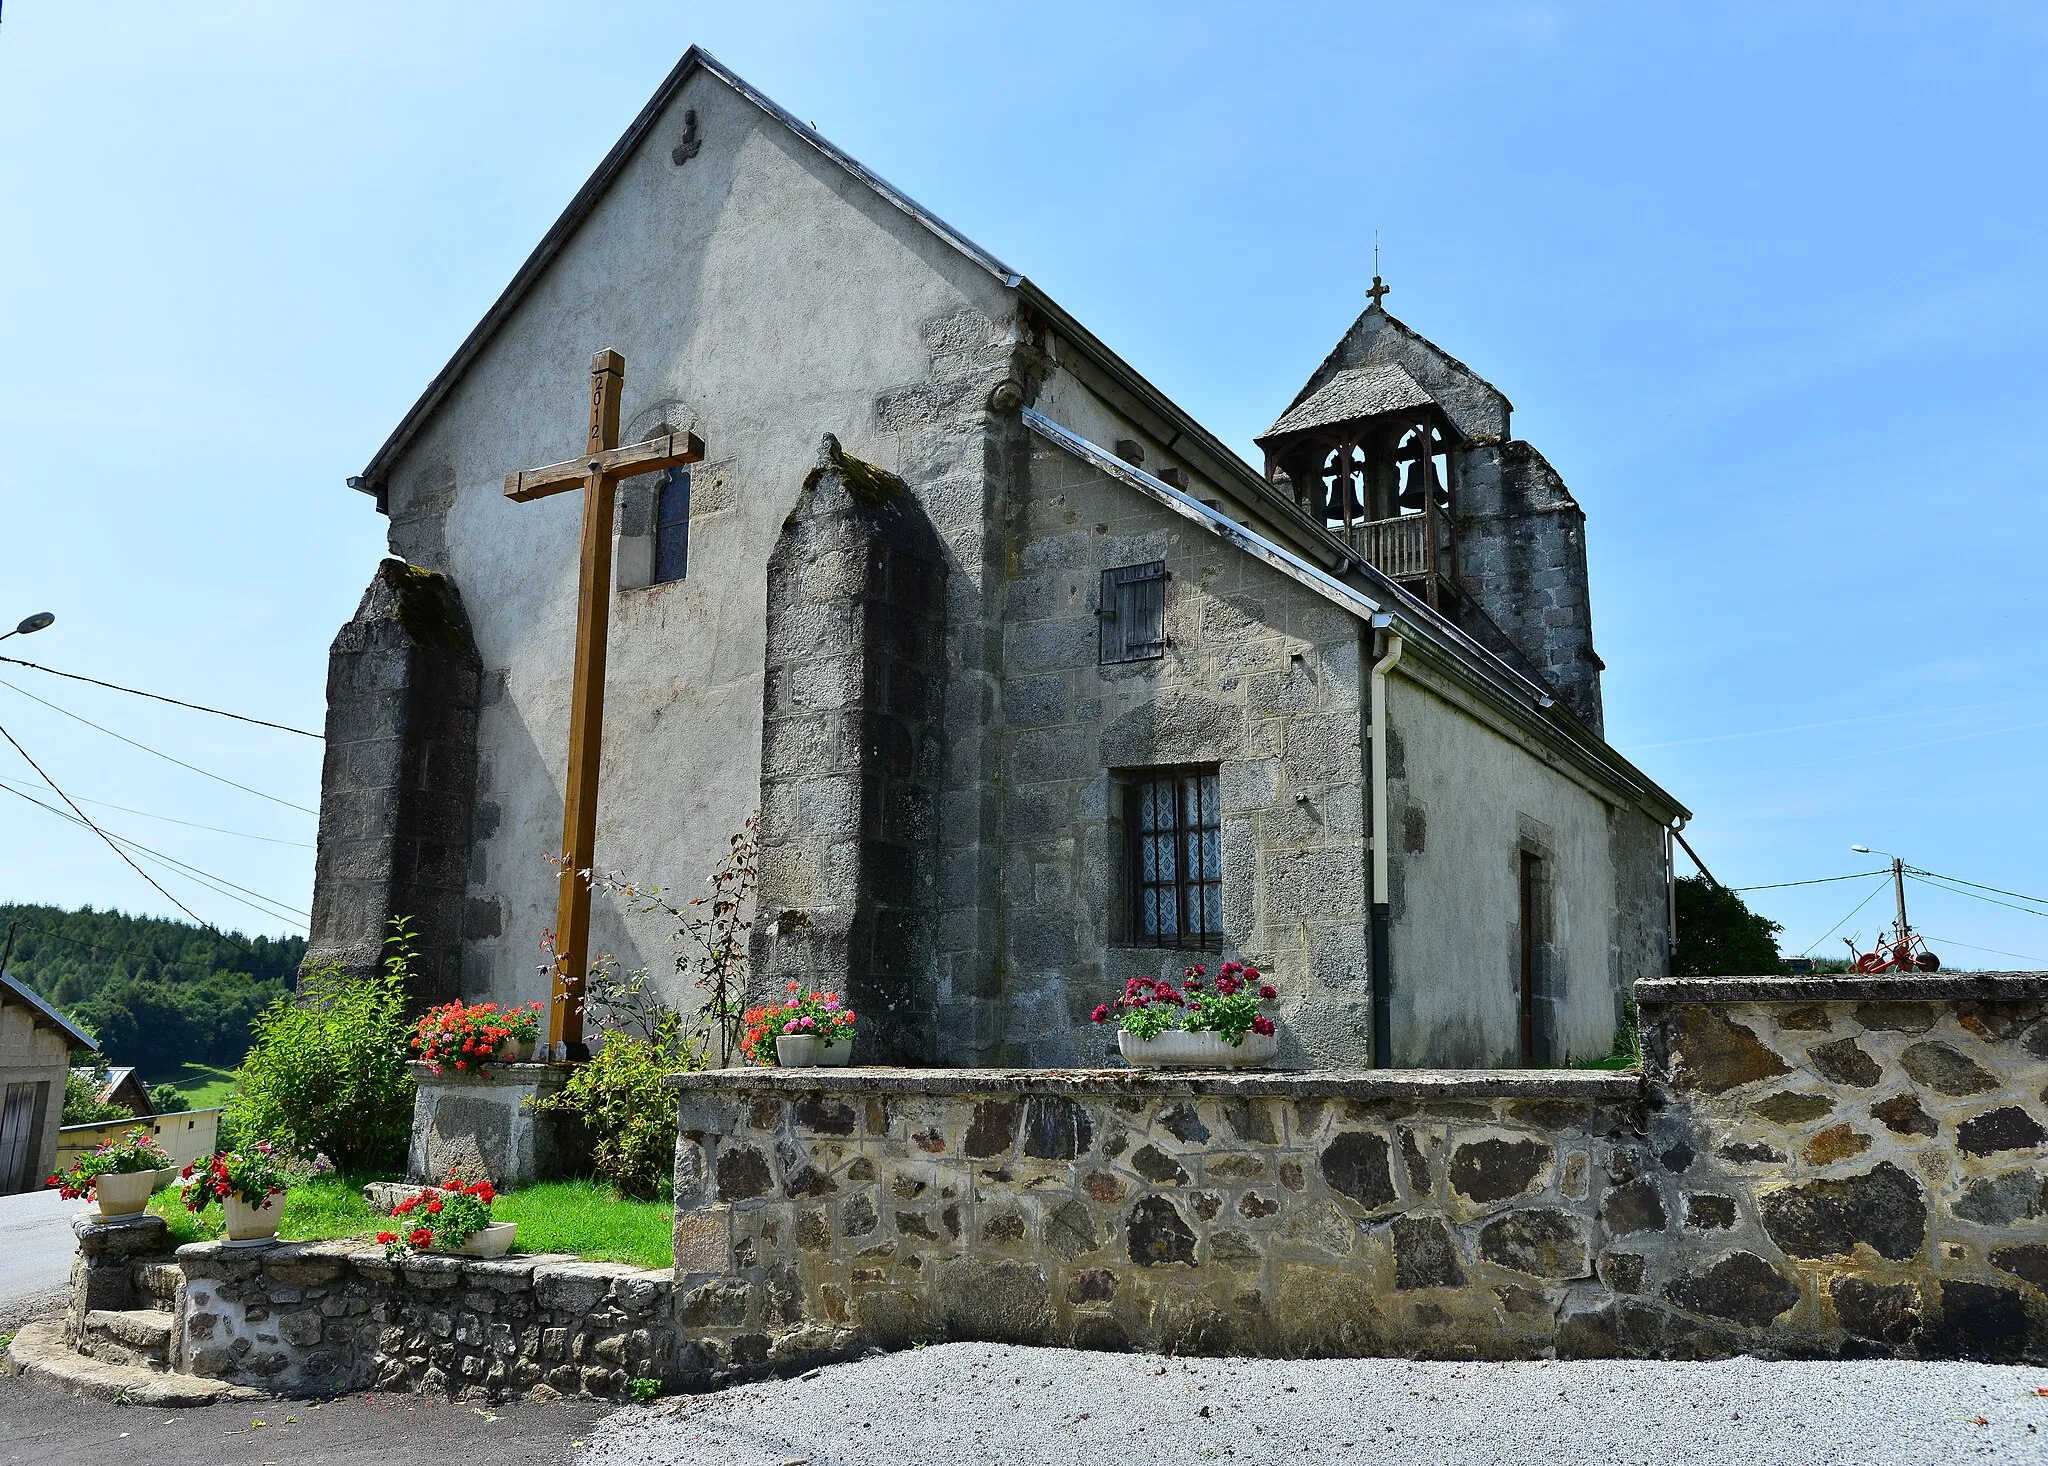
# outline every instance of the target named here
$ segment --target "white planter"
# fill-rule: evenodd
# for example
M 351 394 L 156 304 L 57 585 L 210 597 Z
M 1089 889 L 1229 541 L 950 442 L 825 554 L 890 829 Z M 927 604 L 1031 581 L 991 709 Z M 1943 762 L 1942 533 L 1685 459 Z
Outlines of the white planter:
M 510 1038 L 501 1041 L 495 1056 L 498 1063 L 505 1064 L 534 1062 L 535 1052 L 542 1040 L 538 1039 L 523 1041 Z
M 110 1218 L 131 1216 L 142 1213 L 155 1188 L 159 1171 L 149 1170 L 140 1172 L 102 1174 L 94 1180 L 94 1192 L 101 1216 Z
M 270 1195 L 260 1207 L 252 1206 L 236 1196 L 230 1195 L 223 1202 L 226 1237 L 231 1242 L 267 1241 L 275 1237 L 281 1216 L 284 1194 Z
M 496 1222 L 488 1225 L 459 1246 L 448 1249 L 452 1254 L 481 1258 L 498 1258 L 505 1255 L 513 1242 L 517 1224 L 513 1222 Z
M 829 1043 L 817 1037 L 784 1035 L 776 1038 L 777 1063 L 783 1067 L 824 1067 L 845 1066 L 849 1064 L 853 1044 L 851 1040 Z
M 1119 1030 L 1118 1043 L 1122 1056 L 1133 1066 L 1220 1069 L 1260 1067 L 1270 1063 L 1277 1050 L 1277 1035 L 1246 1034 L 1240 1045 L 1232 1046 L 1216 1033 L 1169 1030 L 1150 1040 L 1136 1038 L 1127 1031 Z

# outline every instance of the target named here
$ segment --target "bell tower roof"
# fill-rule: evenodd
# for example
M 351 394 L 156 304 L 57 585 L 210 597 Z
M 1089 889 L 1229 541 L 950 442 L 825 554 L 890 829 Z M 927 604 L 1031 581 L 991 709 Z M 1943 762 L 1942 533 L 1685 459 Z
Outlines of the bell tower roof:
M 1463 438 L 1508 438 L 1512 404 L 1501 391 L 1462 362 L 1387 312 L 1380 297 L 1388 289 L 1375 278 L 1374 298 L 1300 390 L 1266 436 L 1335 421 L 1316 403 L 1376 399 L 1378 394 L 1403 391 L 1395 377 L 1375 374 L 1375 368 L 1395 367 L 1422 396 L 1414 405 L 1434 403 Z
M 1306 397 L 1290 408 L 1257 441 L 1263 446 L 1269 439 L 1396 411 L 1409 411 L 1437 404 L 1434 399 L 1399 362 L 1385 361 L 1338 371 Z

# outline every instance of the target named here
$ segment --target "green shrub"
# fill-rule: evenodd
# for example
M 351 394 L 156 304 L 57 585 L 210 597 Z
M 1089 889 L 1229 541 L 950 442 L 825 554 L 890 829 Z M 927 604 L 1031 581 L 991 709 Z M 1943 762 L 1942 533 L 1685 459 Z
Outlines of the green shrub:
M 649 1039 L 620 1029 L 609 1030 L 592 1060 L 578 1066 L 558 1094 L 534 1104 L 536 1110 L 580 1117 L 594 1139 L 592 1159 L 599 1174 L 626 1196 L 652 1200 L 667 1196 L 672 1182 L 676 1142 L 677 1097 L 661 1083 L 668 1074 L 702 1065 L 701 1058 L 677 1042 L 681 1019 L 671 1014 Z
M 149 1094 L 152 1106 L 157 1114 L 161 1115 L 188 1112 L 192 1107 L 188 1099 L 174 1084 L 160 1083 L 149 1088 Z
M 99 1092 L 106 1080 L 105 1070 L 100 1068 L 71 1069 L 67 1074 L 61 1120 L 64 1126 L 88 1124 L 132 1118 L 132 1113 L 126 1106 L 99 1100 Z
M 354 979 L 333 966 L 302 974 L 296 997 L 280 999 L 256 1019 L 254 1041 L 241 1070 L 239 1087 L 228 1103 L 224 1132 L 239 1141 L 267 1140 L 302 1158 L 324 1153 L 342 1171 L 402 1168 L 410 1137 L 416 1087 L 407 1067 L 408 1022 L 404 1003 L 412 955 L 407 922 L 394 919 L 383 973 Z

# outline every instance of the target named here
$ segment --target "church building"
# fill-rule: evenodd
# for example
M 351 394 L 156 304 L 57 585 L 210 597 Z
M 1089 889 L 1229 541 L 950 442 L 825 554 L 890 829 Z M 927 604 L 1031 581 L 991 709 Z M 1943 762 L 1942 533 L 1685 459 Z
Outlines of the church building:
M 699 460 L 618 484 L 604 662 L 595 864 L 689 897 L 758 809 L 759 875 L 750 982 L 759 995 L 797 978 L 846 993 L 863 1018 L 856 1063 L 1065 1067 L 1113 1062 L 1113 1033 L 1088 1016 L 1131 978 L 1240 959 L 1278 986 L 1282 1067 L 1562 1065 L 1609 1051 L 1631 983 L 1668 970 L 1671 834 L 1687 811 L 1604 741 L 1581 508 L 1541 453 L 1512 435 L 1506 395 L 1372 301 L 1257 441 L 1264 461 L 1248 465 L 1029 281 L 697 49 L 678 65 L 352 486 L 388 518 L 390 555 L 332 648 L 311 959 L 371 966 L 390 916 L 410 917 L 421 947 L 418 1001 L 544 998 L 565 796 L 584 490 L 519 502 L 506 480 L 583 451 L 593 353 L 624 358 L 618 443 L 701 440 Z M 599 895 L 589 944 L 695 1002 L 671 968 L 665 924 Z

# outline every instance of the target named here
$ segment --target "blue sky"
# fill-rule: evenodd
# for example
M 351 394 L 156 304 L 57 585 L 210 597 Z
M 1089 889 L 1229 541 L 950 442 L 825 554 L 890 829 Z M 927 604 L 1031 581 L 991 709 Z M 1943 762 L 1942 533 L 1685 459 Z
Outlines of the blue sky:
M 327 647 L 382 552 L 382 521 L 341 480 L 359 470 L 683 50 L 694 40 L 1042 286 L 1243 453 L 1363 305 L 1377 228 L 1394 312 L 1495 381 L 1586 508 L 1610 738 L 1698 812 L 1690 837 L 1719 878 L 1739 886 L 1874 869 L 1855 841 L 1980 884 L 2046 897 L 2043 428 L 2045 12 L 2031 6 L 971 5 L 97 4 L 13 0 L 0 45 L 0 522 L 8 549 L 0 621 L 47 607 L 59 623 L 0 652 L 317 730 Z M 0 722 L 108 827 L 272 901 L 265 916 L 177 874 L 163 882 L 210 921 L 279 932 L 307 902 L 319 745 L 0 665 Z M 170 909 L 88 834 L 0 792 L 0 898 Z M 2048 919 L 1918 887 L 1914 915 L 1952 965 L 2048 966 Z M 1879 883 L 1875 879 L 1754 893 L 1801 951 Z M 283 803 L 202 778 L 30 701 L 29 693 Z M 0 780 L 33 791 L 36 775 L 0 745 Z M 1880 894 L 1843 928 L 1871 936 L 1890 898 Z

